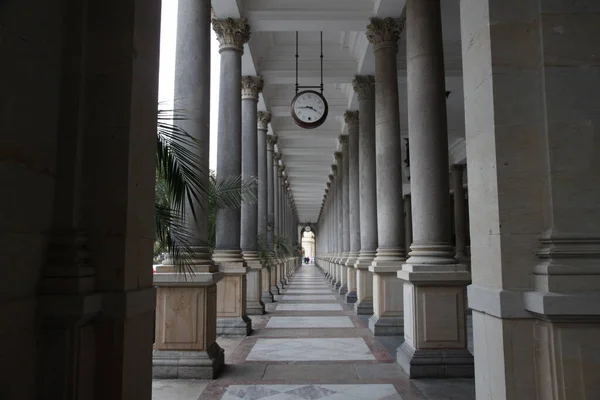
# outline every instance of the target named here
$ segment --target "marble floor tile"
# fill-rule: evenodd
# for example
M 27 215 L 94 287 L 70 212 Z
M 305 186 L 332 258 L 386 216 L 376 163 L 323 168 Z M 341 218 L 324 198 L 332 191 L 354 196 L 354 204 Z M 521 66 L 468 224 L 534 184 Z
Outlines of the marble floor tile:
M 392 384 L 365 384 L 361 385 L 351 384 L 330 385 L 326 384 L 308 384 L 306 385 L 230 385 L 221 399 L 226 400 L 343 400 L 402 400 L 400 396 Z
M 317 303 L 315 304 L 306 303 L 302 304 L 278 304 L 275 311 L 343 311 L 343 307 L 337 303 L 325 303 L 321 304 Z
M 251 351 L 246 359 L 248 361 L 343 361 L 366 360 L 375 360 L 374 356 L 362 338 L 305 338 L 293 339 L 288 338 L 284 339 L 258 339 Z
M 354 325 L 350 318 L 346 316 L 331 316 L 299 317 L 275 316 L 270 318 L 269 322 L 267 323 L 266 328 L 354 328 Z
M 308 301 L 327 300 L 331 300 L 335 301 L 336 297 L 333 295 L 285 295 L 282 297 L 282 301 Z
M 332 292 L 331 290 L 327 289 L 289 289 L 284 292 L 284 294 L 331 294 Z

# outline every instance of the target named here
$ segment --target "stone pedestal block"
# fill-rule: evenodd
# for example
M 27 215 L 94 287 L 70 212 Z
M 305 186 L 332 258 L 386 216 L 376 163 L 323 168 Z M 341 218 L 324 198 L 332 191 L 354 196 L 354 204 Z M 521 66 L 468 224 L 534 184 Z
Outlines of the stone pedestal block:
M 263 266 L 260 271 L 261 279 L 261 301 L 265 304 L 274 302 L 274 295 L 271 291 L 271 270 L 267 266 Z
M 357 272 L 357 300 L 354 307 L 355 313 L 358 315 L 373 315 L 373 273 L 368 270 L 375 256 L 375 251 L 369 252 L 362 252 L 362 250 L 356 263 L 355 268 Z
M 262 295 L 261 286 L 261 272 L 262 266 L 259 260 L 256 252 L 244 252 L 243 255 L 248 267 L 248 272 L 246 276 L 246 292 L 247 296 L 246 309 L 248 315 L 263 315 L 265 312 L 265 305 L 261 299 Z
M 153 377 L 164 379 L 214 379 L 225 364 L 223 351 L 216 342 L 217 284 L 223 277 L 222 273 L 195 273 L 187 276 L 173 272 L 164 273 L 160 271 L 154 275 L 154 281 L 157 286 L 156 335 L 153 356 Z
M 398 363 L 410 377 L 473 377 L 473 358 L 467 349 L 467 338 L 464 289 L 471 277 L 467 271 L 461 270 L 465 266 L 430 266 L 405 264 L 403 269 L 397 273 L 398 277 L 404 281 L 405 328 L 404 333 L 405 341 L 398 349 Z M 438 271 L 443 268 L 444 272 Z
M 373 274 L 373 314 L 369 321 L 369 328 L 374 335 L 381 336 L 402 335 L 404 331 L 403 288 L 403 282 L 397 279 L 397 273 L 401 266 L 396 263 L 384 265 L 380 262 L 376 265 L 372 265 L 369 269 Z
M 247 287 L 246 274 L 248 270 L 244 261 L 237 262 L 231 261 L 221 261 L 224 257 L 221 251 L 216 250 L 213 258 L 218 265 L 220 271 L 224 272 L 224 277 L 217 285 L 217 334 L 231 336 L 246 336 L 252 331 L 251 320 L 248 318 L 246 309 L 247 305 Z

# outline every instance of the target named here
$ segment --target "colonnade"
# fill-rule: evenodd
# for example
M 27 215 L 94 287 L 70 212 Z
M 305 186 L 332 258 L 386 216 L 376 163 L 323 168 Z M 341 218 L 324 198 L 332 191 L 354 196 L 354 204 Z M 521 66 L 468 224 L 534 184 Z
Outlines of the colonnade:
M 219 104 L 220 113 L 218 122 L 217 181 L 234 181 L 240 178 L 245 182 L 258 181 L 251 188 L 251 193 L 242 193 L 244 199 L 241 208 L 218 208 L 216 216 L 216 246 L 214 252 L 207 246 L 208 210 L 206 203 L 195 206 L 195 219 L 191 212 L 185 214 L 195 233 L 190 275 L 178 273 L 172 259 L 158 267 L 154 279 L 158 294 L 156 326 L 157 336 L 153 358 L 153 376 L 157 378 L 212 378 L 218 374 L 224 363 L 223 351 L 216 342 L 217 335 L 245 336 L 252 331 L 251 315 L 265 314 L 265 303 L 273 302 L 273 296 L 285 287 L 301 260 L 296 250 L 299 246 L 297 213 L 281 154 L 275 150 L 277 138 L 267 133 L 271 117 L 269 112 L 257 110 L 258 99 L 263 87 L 261 76 L 241 76 L 241 59 L 244 47 L 250 36 L 250 27 L 245 18 L 212 19 L 212 25 L 217 35 L 221 60 Z M 208 184 L 209 109 L 210 61 L 210 1 L 181 0 L 179 7 L 179 18 L 185 20 L 178 24 L 176 92 L 181 109 L 190 110 L 190 117 L 183 127 L 201 142 L 203 166 L 200 178 Z M 188 51 L 199 43 L 201 54 Z
M 467 348 L 465 288 L 471 280 L 465 251 L 466 237 L 466 220 L 462 166 L 453 166 L 454 215 L 451 219 L 450 183 L 442 41 L 439 1 L 408 1 L 405 20 L 373 18 L 365 34 L 373 47 L 375 59 L 375 76 L 356 76 L 352 85 L 358 97 L 359 110 L 345 112 L 349 140 L 342 136 L 340 150 L 336 155 L 318 224 L 321 239 L 317 245 L 317 261 L 341 295 L 348 288 L 347 302 L 355 302 L 356 314 L 369 315 L 369 329 L 376 335 L 404 335 L 405 340 L 398 350 L 398 364 L 412 377 L 473 376 L 473 357 Z M 403 194 L 403 186 L 397 65 L 398 40 L 405 31 L 407 40 L 408 108 L 410 170 L 410 194 Z M 450 225 L 451 220 L 455 220 L 456 253 Z M 350 210 L 352 217 L 350 221 L 341 210 Z M 408 204 L 405 217 L 405 198 Z

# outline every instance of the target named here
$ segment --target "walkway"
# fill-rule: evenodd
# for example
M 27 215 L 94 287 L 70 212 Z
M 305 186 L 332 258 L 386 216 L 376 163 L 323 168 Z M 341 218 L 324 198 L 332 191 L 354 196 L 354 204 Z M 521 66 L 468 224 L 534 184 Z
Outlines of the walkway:
M 322 272 L 314 265 L 303 265 L 294 277 L 291 284 L 281 296 L 276 296 L 277 303 L 267 305 L 268 314 L 261 316 L 252 316 L 254 331 L 252 335 L 244 338 L 219 338 L 218 343 L 225 348 L 227 366 L 220 378 L 211 382 L 187 381 L 189 382 L 155 381 L 153 399 L 188 400 L 313 400 L 441 400 L 474 399 L 474 387 L 472 379 L 432 380 L 410 380 L 395 363 L 395 350 L 402 338 L 397 337 L 374 337 L 367 327 L 367 318 L 354 315 L 352 305 L 345 304 L 342 297 L 336 294 L 327 283 Z

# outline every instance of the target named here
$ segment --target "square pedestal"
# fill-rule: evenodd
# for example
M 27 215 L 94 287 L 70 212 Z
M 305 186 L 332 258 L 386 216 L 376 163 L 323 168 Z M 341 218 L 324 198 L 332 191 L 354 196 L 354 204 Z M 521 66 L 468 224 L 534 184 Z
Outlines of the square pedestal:
M 385 336 L 402 335 L 404 331 L 403 282 L 397 278 L 397 271 L 401 269 L 401 265 L 396 264 L 393 266 L 371 266 L 369 271 L 373 272 L 373 314 L 369 321 L 369 329 L 377 336 Z
M 219 347 L 217 343 L 215 343 L 206 351 L 163 350 L 154 350 L 153 355 L 153 362 L 152 377 L 155 379 L 215 379 L 221 371 L 224 365 L 224 351 Z

